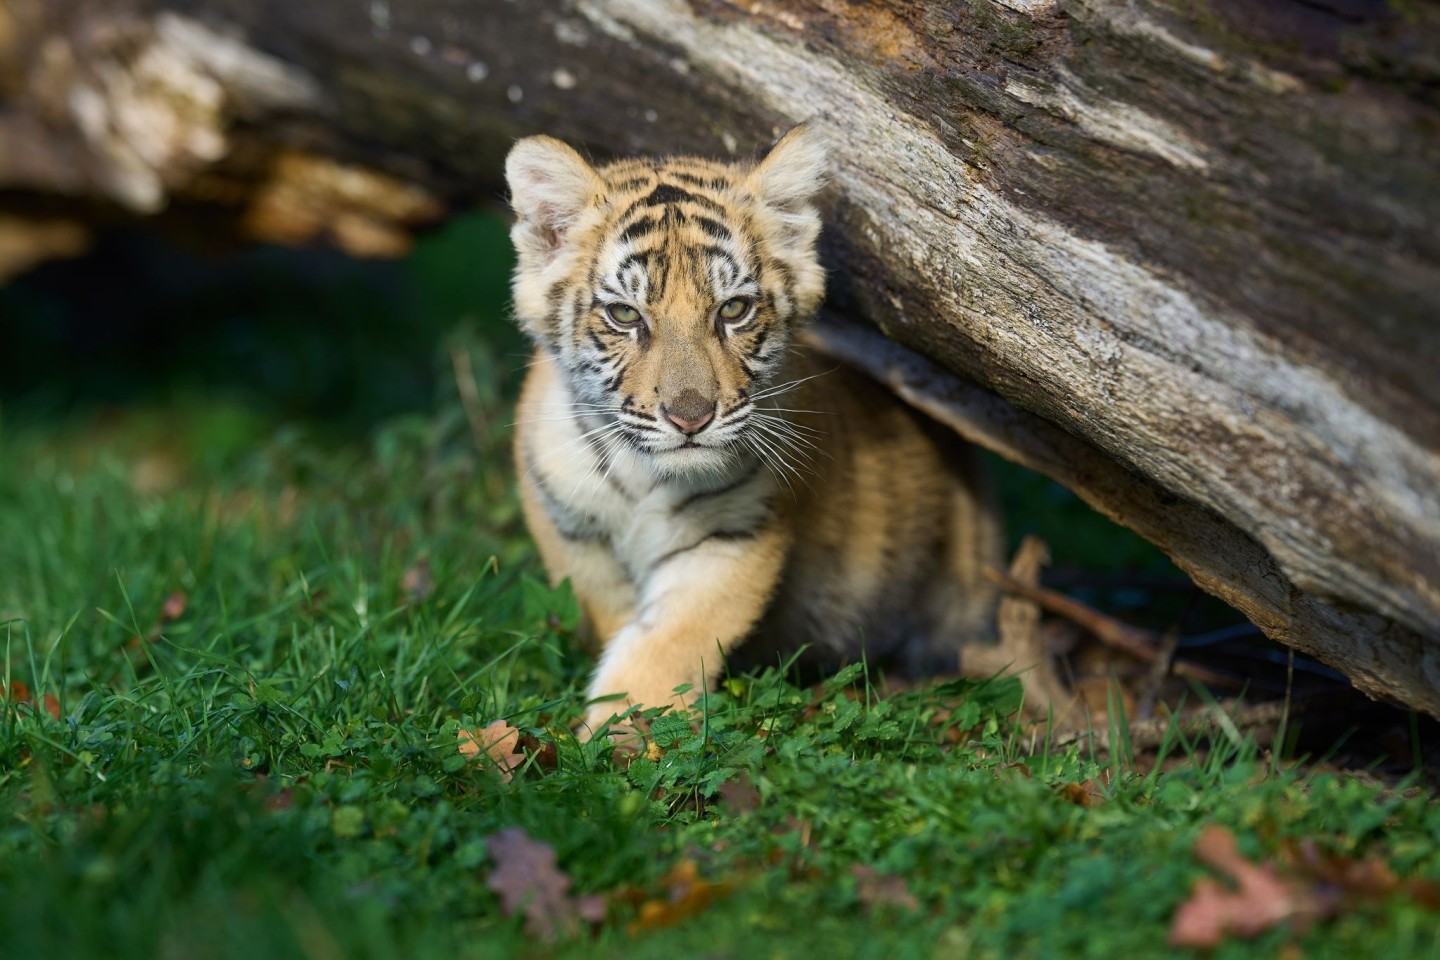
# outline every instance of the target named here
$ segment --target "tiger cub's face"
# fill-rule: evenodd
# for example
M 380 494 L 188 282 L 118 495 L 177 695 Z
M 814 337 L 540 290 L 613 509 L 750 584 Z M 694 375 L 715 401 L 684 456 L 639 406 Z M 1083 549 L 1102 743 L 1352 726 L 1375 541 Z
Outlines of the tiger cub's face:
M 816 134 L 804 126 L 792 130 L 759 165 L 726 165 L 692 158 L 625 160 L 596 170 L 567 145 L 546 136 L 519 141 L 507 159 L 507 176 L 518 220 L 511 234 L 519 256 L 514 285 L 518 319 L 565 372 L 576 409 L 605 438 L 613 437 L 646 456 L 662 475 L 682 475 L 721 469 L 764 442 L 756 428 L 756 405 L 776 379 L 796 326 L 812 317 L 824 290 L 814 248 L 820 222 L 811 200 L 824 181 L 825 154 Z

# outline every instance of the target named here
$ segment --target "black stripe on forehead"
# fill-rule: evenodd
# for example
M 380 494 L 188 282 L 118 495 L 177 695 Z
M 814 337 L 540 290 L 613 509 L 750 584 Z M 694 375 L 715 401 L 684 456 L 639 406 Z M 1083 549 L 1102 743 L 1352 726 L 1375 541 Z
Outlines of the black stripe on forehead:
M 724 214 L 724 209 L 720 203 L 711 198 L 668 183 L 661 183 L 649 194 L 633 202 L 621 215 L 621 219 L 627 219 L 634 213 L 643 208 L 658 206 L 668 206 L 680 203 L 690 203 L 717 214 Z
M 721 176 L 707 177 L 683 171 L 667 171 L 667 175 L 681 182 L 697 187 L 713 191 L 722 191 L 730 188 L 731 184 L 729 180 Z
M 738 273 L 740 269 L 740 263 L 729 250 L 716 244 L 703 244 L 693 247 L 699 254 L 715 260 L 722 260 L 735 267 Z
M 634 221 L 621 232 L 619 239 L 623 244 L 645 237 L 660 227 L 660 221 L 655 218 L 646 216 Z
M 730 241 L 734 238 L 731 230 L 722 223 L 709 217 L 697 216 L 692 219 L 706 234 L 714 239 L 722 241 Z
M 644 203 L 649 206 L 670 204 L 682 201 L 695 199 L 696 195 L 673 184 L 661 183 L 644 199 Z

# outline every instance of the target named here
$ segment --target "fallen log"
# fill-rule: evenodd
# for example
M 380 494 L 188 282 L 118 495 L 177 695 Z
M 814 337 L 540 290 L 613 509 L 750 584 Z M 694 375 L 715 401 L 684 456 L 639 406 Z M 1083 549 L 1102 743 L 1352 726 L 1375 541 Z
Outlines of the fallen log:
M 749 155 L 794 121 L 817 117 L 837 145 L 826 242 L 833 314 L 815 336 L 977 441 L 1050 475 L 1164 548 L 1200 585 L 1233 603 L 1268 634 L 1346 672 L 1360 689 L 1440 715 L 1440 149 L 1440 12 L 1434 4 L 1357 1 L 1005 0 L 760 3 L 756 0 L 545 0 L 469 7 L 438 0 L 316 0 L 287 4 L 238 0 L 11 0 L 0 8 L 0 215 L 44 223 L 155 215 L 198 204 L 228 213 L 237 233 L 292 242 L 325 239 L 361 253 L 390 255 L 445 206 L 497 198 L 501 157 L 515 135 L 545 130 L 603 153 L 662 151 Z

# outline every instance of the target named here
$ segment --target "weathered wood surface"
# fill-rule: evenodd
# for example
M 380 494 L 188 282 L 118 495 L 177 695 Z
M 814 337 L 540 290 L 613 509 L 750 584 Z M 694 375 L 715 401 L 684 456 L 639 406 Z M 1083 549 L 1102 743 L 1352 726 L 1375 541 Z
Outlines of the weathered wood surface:
M 219 204 L 250 234 L 296 240 L 325 235 L 363 253 L 396 250 L 410 224 L 435 215 L 434 203 L 496 198 L 500 159 L 514 135 L 545 130 L 599 152 L 678 151 L 749 154 L 794 121 L 817 116 L 834 133 L 836 168 L 827 239 L 833 311 L 854 321 L 824 327 L 821 337 L 980 441 L 1061 480 L 1171 553 L 1203 586 L 1236 604 L 1269 633 L 1346 671 L 1362 689 L 1440 713 L 1440 92 L 1440 14 L 1432 3 L 1364 0 L 994 0 L 762 3 L 757 0 L 494 0 L 5 0 L 0 3 L 0 190 L 0 211 L 51 221 Z M 300 215 L 286 198 L 299 182 L 328 199 Z

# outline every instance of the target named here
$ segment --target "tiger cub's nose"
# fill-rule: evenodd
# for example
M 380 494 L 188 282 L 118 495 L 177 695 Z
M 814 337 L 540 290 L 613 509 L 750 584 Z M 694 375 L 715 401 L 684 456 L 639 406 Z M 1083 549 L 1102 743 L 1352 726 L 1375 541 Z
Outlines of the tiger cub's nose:
M 688 435 L 697 433 L 707 425 L 713 418 L 716 406 L 715 402 L 704 397 L 697 391 L 692 388 L 686 388 L 670 403 L 661 405 L 664 415 L 684 433 Z

